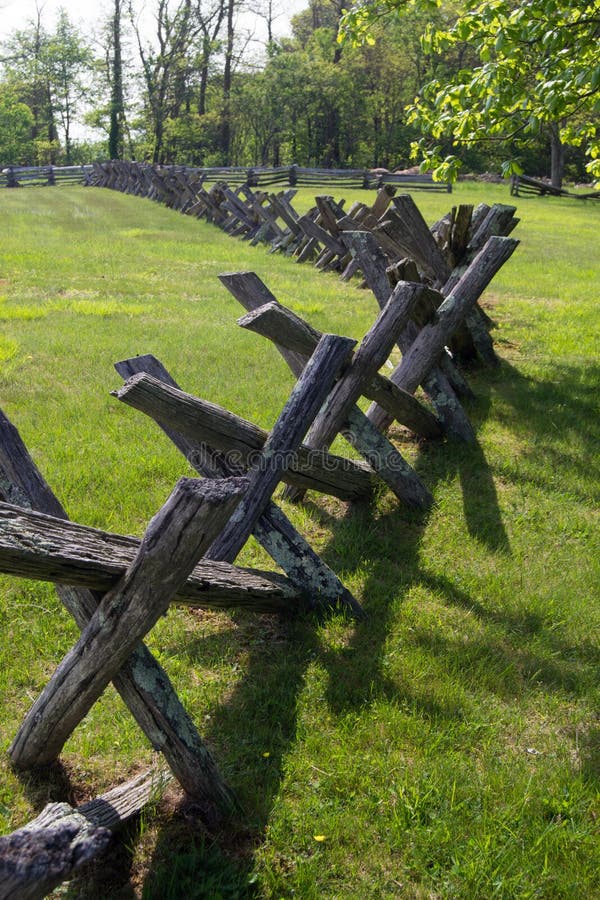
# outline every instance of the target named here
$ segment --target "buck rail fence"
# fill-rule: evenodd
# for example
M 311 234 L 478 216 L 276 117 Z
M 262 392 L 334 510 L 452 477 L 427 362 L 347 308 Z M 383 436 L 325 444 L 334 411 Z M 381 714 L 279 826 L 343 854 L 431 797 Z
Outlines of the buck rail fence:
M 563 197 L 567 197 L 581 200 L 596 199 L 600 199 L 600 191 L 590 191 L 578 193 L 561 188 L 555 187 L 543 180 L 524 175 L 513 175 L 511 178 L 511 185 L 510 190 L 511 196 L 526 196 L 530 195 Z
M 90 165 L 83 165 L 59 167 L 49 165 L 38 167 L 21 167 L 11 166 L 0 170 L 0 187 L 13 188 L 29 186 L 52 186 L 60 184 L 86 184 L 94 168 Z
M 0 571 L 19 577 L 55 582 L 62 602 L 82 632 L 79 639 L 60 664 L 28 712 L 8 751 L 14 769 L 25 773 L 57 761 L 68 738 L 112 681 L 148 740 L 169 768 L 147 773 L 76 809 L 50 803 L 34 821 L 0 840 L 0 897 L 41 897 L 106 848 L 113 830 L 174 778 L 210 826 L 245 814 L 164 671 L 143 641 L 172 603 L 208 609 L 238 608 L 288 616 L 308 611 L 324 614 L 340 606 L 351 616 L 365 618 L 362 605 L 287 518 L 273 494 L 282 481 L 289 498 L 299 503 L 309 489 L 351 502 L 369 497 L 376 485 L 387 485 L 401 504 L 426 511 L 434 501 L 428 487 L 386 433 L 394 419 L 424 441 L 477 441 L 460 399 L 472 392 L 447 348 L 471 341 L 482 363 L 496 364 L 484 315 L 477 312 L 479 297 L 519 243 L 507 235 L 516 224 L 515 207 L 457 207 L 430 229 L 413 203 L 403 198 L 389 211 L 390 193 L 382 192 L 374 200 L 392 216 L 378 227 L 362 229 L 332 201 L 318 205 L 323 224 L 338 241 L 334 254 L 354 261 L 374 296 L 372 326 L 358 346 L 350 338 L 321 332 L 282 305 L 253 272 L 224 273 L 220 281 L 246 311 L 237 324 L 273 342 L 298 379 L 271 432 L 180 388 L 156 356 L 136 356 L 114 364 L 124 383 L 112 392 L 115 399 L 150 417 L 202 477 L 180 479 L 139 540 L 73 523 L 35 465 L 15 426 L 0 411 Z M 235 559 L 252 533 L 284 573 L 237 568 Z M 338 433 L 358 451 L 359 461 L 329 453 Z M 403 357 L 388 379 L 379 372 L 395 344 Z M 356 403 L 363 396 L 372 402 L 366 414 Z M 425 400 L 414 394 L 421 385 Z
M 181 174 L 185 177 L 200 176 L 207 183 L 212 184 L 223 180 L 233 185 L 247 185 L 251 187 L 271 187 L 275 185 L 300 186 L 315 186 L 334 185 L 338 187 L 376 189 L 385 184 L 403 185 L 412 190 L 451 192 L 453 186 L 448 182 L 434 182 L 430 174 L 396 173 L 359 169 L 333 169 L 300 167 L 294 164 L 286 167 L 202 167 L 180 166 L 155 166 L 156 171 Z M 86 183 L 93 169 L 92 164 L 87 165 L 59 167 L 55 166 L 29 167 L 9 166 L 0 171 L 0 187 L 39 186 L 66 183 Z

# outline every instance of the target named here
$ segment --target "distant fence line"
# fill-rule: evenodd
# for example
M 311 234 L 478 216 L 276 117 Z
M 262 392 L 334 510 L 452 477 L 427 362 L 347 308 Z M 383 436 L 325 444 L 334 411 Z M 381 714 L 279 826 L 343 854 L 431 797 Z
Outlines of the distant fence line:
M 25 186 L 49 186 L 60 184 L 86 183 L 93 169 L 93 165 L 83 165 L 59 167 L 48 165 L 36 167 L 26 167 L 10 166 L 3 169 L 0 173 L 0 187 L 13 188 Z
M 308 168 L 296 165 L 277 167 L 221 167 L 153 166 L 148 166 L 167 173 L 203 175 L 206 182 L 216 182 L 224 180 L 233 185 L 247 185 L 251 187 L 266 187 L 275 185 L 306 186 L 329 184 L 350 188 L 376 189 L 386 184 L 408 186 L 412 189 L 451 193 L 452 187 L 450 183 L 434 182 L 430 174 L 383 173 L 366 169 L 342 169 Z M 90 165 L 57 167 L 49 165 L 38 167 L 9 166 L 0 171 L 0 187 L 44 186 L 68 183 L 87 184 L 94 167 Z

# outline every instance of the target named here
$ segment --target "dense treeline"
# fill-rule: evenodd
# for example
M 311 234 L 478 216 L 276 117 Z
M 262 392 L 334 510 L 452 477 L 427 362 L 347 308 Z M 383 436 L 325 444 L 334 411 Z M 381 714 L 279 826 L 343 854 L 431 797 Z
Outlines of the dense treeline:
M 448 79 L 477 63 L 468 41 L 426 53 L 421 38 L 428 28 L 450 29 L 459 15 L 453 0 L 446 0 L 439 8 L 412 5 L 399 16 L 373 24 L 368 41 L 359 46 L 336 40 L 343 11 L 341 0 L 311 0 L 308 8 L 291 19 L 290 36 L 274 38 L 274 24 L 280 12 L 271 0 L 211 0 L 153 0 L 152 16 L 135 7 L 135 0 L 114 0 L 110 18 L 97 22 L 94 39 L 86 38 L 62 11 L 51 28 L 41 16 L 10 37 L 3 47 L 0 87 L 0 164 L 86 163 L 94 158 L 132 158 L 203 165 L 280 165 L 296 162 L 302 165 L 398 168 L 410 165 L 410 144 L 421 137 L 405 112 L 427 82 Z M 549 169 L 549 136 L 541 132 L 539 138 L 520 151 L 524 169 L 542 175 Z M 499 169 L 500 150 L 459 150 L 468 169 Z M 73 127 L 86 123 L 93 140 L 73 140 Z M 582 154 L 571 154 L 572 175 L 583 175 Z M 261 51 L 249 32 L 260 22 L 265 36 Z M 442 141 L 442 153 L 456 150 Z

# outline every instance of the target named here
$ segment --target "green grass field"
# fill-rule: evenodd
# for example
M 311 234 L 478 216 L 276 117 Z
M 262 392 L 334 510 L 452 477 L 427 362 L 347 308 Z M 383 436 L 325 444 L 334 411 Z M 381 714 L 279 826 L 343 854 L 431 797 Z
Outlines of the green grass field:
M 478 433 L 479 447 L 413 442 L 399 428 L 391 434 L 436 497 L 428 517 L 408 513 L 385 491 L 369 512 L 314 495 L 288 514 L 365 606 L 370 618 L 358 624 L 342 618 L 281 622 L 255 616 L 170 611 L 148 639 L 244 805 L 245 814 L 221 833 L 207 834 L 174 789 L 125 833 L 118 852 L 55 893 L 67 897 L 220 898 L 579 898 L 600 897 L 600 544 L 597 509 L 600 498 L 598 312 L 600 261 L 600 204 L 537 197 L 518 201 L 520 246 L 484 298 L 502 360 L 500 370 L 468 372 L 477 397 L 468 407 Z M 75 521 L 139 535 L 181 474 L 190 474 L 184 460 L 151 422 L 109 395 L 121 382 L 111 366 L 120 358 L 152 351 L 184 388 L 267 427 L 273 423 L 292 386 L 292 377 L 273 347 L 234 324 L 242 311 L 215 278 L 220 271 L 255 270 L 279 299 L 320 328 L 361 338 L 378 310 L 370 293 L 231 238 L 212 227 L 139 199 L 93 188 L 39 188 L 0 193 L 0 405 L 18 427 L 35 460 Z M 44 776 L 19 780 L 8 764 L 7 749 L 26 711 L 77 636 L 52 587 L 0 577 L 0 832 L 7 833 L 31 818 L 49 799 L 85 800 L 150 765 L 153 754 L 112 687 L 65 746 L 61 767 Z M 414 195 L 429 223 L 457 202 L 511 202 L 505 186 L 460 184 L 453 195 Z M 240 557 L 243 564 L 273 567 L 253 542 Z M 296 206 L 307 209 L 313 195 L 303 190 Z

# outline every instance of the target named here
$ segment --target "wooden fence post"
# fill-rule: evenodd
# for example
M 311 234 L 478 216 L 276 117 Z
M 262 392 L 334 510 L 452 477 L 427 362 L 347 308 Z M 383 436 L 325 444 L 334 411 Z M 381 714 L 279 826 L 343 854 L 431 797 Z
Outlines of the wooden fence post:
M 348 412 L 344 435 L 364 456 L 372 467 L 402 501 L 424 509 L 431 504 L 431 496 L 416 474 L 386 437 L 370 424 L 359 408 L 352 403 Z M 241 303 L 246 308 L 254 308 L 255 304 L 268 297 L 274 298 L 272 294 L 254 273 L 233 273 L 220 276 L 221 281 Z M 275 341 L 277 348 L 297 376 L 301 373 L 307 358 L 311 354 L 288 349 Z M 286 496 L 290 499 L 298 499 L 300 495 L 286 490 Z M 366 376 L 361 382 L 367 383 L 371 380 Z M 241 324 L 245 324 L 245 319 L 241 319 Z M 308 340 L 310 346 L 311 340 L 310 334 Z
M 112 831 L 140 812 L 145 804 L 159 797 L 171 778 L 161 770 L 146 772 L 75 809 L 66 803 L 49 803 L 37 817 L 22 828 L 8 835 L 0 837 L 0 899 L 40 900 L 85 864 L 104 852 L 110 843 Z
M 469 442 L 475 442 L 474 431 L 454 391 L 447 378 L 440 368 L 435 366 L 428 375 L 423 387 L 430 399 L 448 435 Z M 380 307 L 384 306 L 392 292 L 387 274 L 387 260 L 373 235 L 367 232 L 348 232 L 345 236 L 359 261 L 361 269 Z M 398 345 L 402 352 L 406 352 L 419 329 L 408 327 L 399 337 Z M 389 426 L 392 420 L 388 414 L 378 411 L 377 415 L 369 414 L 370 420 L 379 428 L 383 430 Z M 393 374 L 390 380 L 396 383 Z
M 238 464 L 247 467 L 262 449 L 269 435 L 266 431 L 223 408 L 182 391 L 177 390 L 146 374 L 132 376 L 113 396 L 135 408 L 193 440 L 208 444 L 226 454 Z M 317 454 L 302 443 L 290 465 L 282 475 L 285 482 L 349 500 L 365 498 L 372 493 L 375 481 L 372 471 L 360 462 L 328 453 Z
M 302 535 L 296 530 L 280 508 L 270 501 L 255 525 L 254 536 L 286 574 L 290 581 L 303 596 L 308 608 L 344 607 L 359 618 L 365 614 L 356 600 L 335 574 L 321 559 Z M 244 470 L 231 464 L 225 456 L 206 444 L 191 441 L 180 433 L 159 421 L 161 429 L 199 473 L 210 478 L 240 474 Z M 145 355 L 116 363 L 115 368 L 124 379 L 143 372 L 150 374 L 173 388 L 180 388 L 160 361 L 151 355 Z
M 114 588 L 132 562 L 139 549 L 139 539 L 99 530 L 2 502 L 0 506 L 0 572 L 25 578 L 49 581 L 59 585 L 75 586 L 103 593 Z M 288 614 L 298 608 L 303 599 L 303 591 L 283 575 L 236 567 L 228 563 L 210 561 L 203 557 L 173 599 L 174 603 L 192 608 L 213 609 L 239 608 L 268 613 Z M 154 739 L 153 746 L 159 748 L 162 743 Z
M 134 560 L 116 587 L 105 595 L 75 646 L 63 660 L 27 715 L 9 750 L 14 766 L 23 769 L 49 764 L 57 758 L 66 740 L 125 662 L 138 643 L 167 609 L 172 598 L 185 582 L 198 560 L 225 525 L 247 485 L 244 479 L 201 481 L 186 478 L 180 480 L 165 504 L 150 522 Z
M 356 342 L 351 339 L 330 335 L 323 335 L 309 364 L 305 367 L 266 442 L 259 459 L 249 472 L 249 487 L 230 520 L 207 553 L 208 558 L 233 561 L 253 531 L 256 522 L 268 503 L 275 488 L 296 452 L 301 440 L 325 401 L 342 366 L 349 356 Z
M 154 748 L 161 751 L 186 793 L 204 807 L 204 814 L 209 821 L 236 808 L 236 801 L 220 774 L 211 755 L 201 739 L 192 721 L 177 696 L 166 673 L 144 645 L 140 644 L 114 678 L 115 687 Z M 31 458 L 17 430 L 0 409 L 0 495 L 14 504 L 39 510 L 62 519 L 67 519 L 64 509 L 47 484 Z M 85 628 L 98 606 L 102 596 L 84 588 L 58 586 L 57 590 L 60 600 L 73 617 L 81 631 Z
M 290 354 L 300 357 L 298 363 L 303 365 L 313 352 L 321 336 L 320 332 L 315 329 L 291 310 L 283 306 L 276 300 L 255 308 L 236 321 L 238 325 L 265 337 L 273 342 L 279 350 L 284 349 Z M 376 372 L 370 380 L 365 379 L 362 384 L 362 395 L 377 402 L 391 414 L 398 423 L 412 430 L 417 436 L 427 438 L 439 438 L 443 433 L 439 421 L 417 398 L 393 384 L 386 376 Z M 238 291 L 241 278 L 245 273 L 237 275 L 226 276 L 228 286 L 234 286 Z

